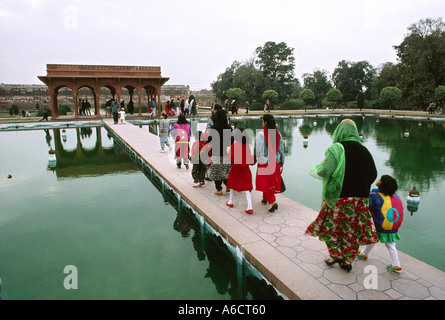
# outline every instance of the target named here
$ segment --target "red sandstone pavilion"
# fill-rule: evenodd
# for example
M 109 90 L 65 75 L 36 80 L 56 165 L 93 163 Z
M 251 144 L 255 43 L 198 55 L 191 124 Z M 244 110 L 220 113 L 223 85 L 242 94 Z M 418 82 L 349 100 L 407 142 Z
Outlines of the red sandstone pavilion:
M 48 86 L 48 92 L 50 96 L 50 101 L 49 106 L 51 110 L 51 116 L 53 119 L 59 116 L 57 104 L 58 91 L 62 88 L 66 87 L 71 89 L 74 97 L 74 101 L 78 101 L 77 97 L 79 89 L 86 87 L 91 89 L 95 98 L 94 105 L 96 117 L 100 117 L 100 109 L 99 100 L 100 90 L 104 87 L 110 89 L 112 96 L 120 101 L 122 88 L 126 88 L 132 97 L 135 93 L 138 98 L 139 116 L 142 115 L 141 108 L 142 94 L 145 93 L 148 97 L 148 101 L 155 100 L 158 109 L 156 114 L 159 114 L 161 87 L 170 79 L 161 76 L 161 67 L 151 66 L 119 66 L 97 65 L 78 65 L 56 64 L 47 64 L 47 76 L 37 76 L 44 83 Z M 78 108 L 75 107 L 75 117 L 79 116 Z

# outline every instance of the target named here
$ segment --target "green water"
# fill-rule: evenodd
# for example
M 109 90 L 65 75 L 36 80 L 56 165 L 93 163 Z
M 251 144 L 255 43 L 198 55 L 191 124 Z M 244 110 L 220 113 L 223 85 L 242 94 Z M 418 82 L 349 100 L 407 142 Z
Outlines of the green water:
M 216 237 L 203 233 L 198 223 L 185 212 L 176 210 L 107 133 L 105 128 L 67 129 L 65 142 L 60 129 L 0 132 L 1 155 L 0 182 L 0 275 L 10 299 L 231 299 L 276 298 L 275 292 L 254 277 L 248 275 L 244 281 L 239 280 L 235 261 Z M 66 289 L 63 282 L 74 274 L 63 269 L 69 265 L 75 266 L 77 271 L 77 289 Z M 48 167 L 48 151 L 50 147 L 57 149 L 57 168 Z

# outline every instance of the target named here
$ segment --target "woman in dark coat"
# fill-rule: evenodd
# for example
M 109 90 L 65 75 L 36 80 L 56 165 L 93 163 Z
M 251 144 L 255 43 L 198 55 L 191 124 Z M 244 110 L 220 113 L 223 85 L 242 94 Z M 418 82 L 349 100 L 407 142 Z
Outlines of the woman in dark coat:
M 362 145 L 356 125 L 351 119 L 344 119 L 333 133 L 333 145 L 326 150 L 324 160 L 318 165 L 311 169 L 311 176 L 323 180 L 323 189 L 321 209 L 316 219 L 307 227 L 306 234 L 317 237 L 326 243 L 330 256 L 325 262 L 329 265 L 339 263 L 342 268 L 349 272 L 352 268 L 352 264 L 358 252 L 359 246 L 378 242 L 376 231 L 369 208 L 369 199 L 370 189 L 377 176 L 375 164 L 373 159 L 367 148 Z
M 232 129 L 228 122 L 225 110 L 219 109 L 216 114 L 215 119 L 210 131 L 210 142 L 212 145 L 212 151 L 210 171 L 208 177 L 210 180 L 214 181 L 216 190 L 215 195 L 223 195 L 222 187 L 222 183 L 226 184 L 231 167 L 231 163 L 227 156 L 227 148 L 231 146 L 232 142 L 232 135 L 231 133 Z

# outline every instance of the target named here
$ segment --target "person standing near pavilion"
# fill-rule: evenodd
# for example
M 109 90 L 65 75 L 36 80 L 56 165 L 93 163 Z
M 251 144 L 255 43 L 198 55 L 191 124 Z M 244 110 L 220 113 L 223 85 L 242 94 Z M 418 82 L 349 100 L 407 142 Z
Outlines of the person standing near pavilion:
M 151 111 L 149 112 L 149 116 L 157 117 L 156 116 L 156 104 L 154 99 L 151 99 L 150 105 Z
M 43 106 L 43 118 L 38 121 L 42 121 L 44 120 L 49 121 L 48 118 L 48 111 L 49 113 L 48 109 L 47 102 L 45 99 Z
M 111 105 L 113 116 L 114 124 L 117 124 L 118 122 L 118 113 L 120 109 L 120 105 L 118 101 L 115 99 L 112 100 L 112 105 Z

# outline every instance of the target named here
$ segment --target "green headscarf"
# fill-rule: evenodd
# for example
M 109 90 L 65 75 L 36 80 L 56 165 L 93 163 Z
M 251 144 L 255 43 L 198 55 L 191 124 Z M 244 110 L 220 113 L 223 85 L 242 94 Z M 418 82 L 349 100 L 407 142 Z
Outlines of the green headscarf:
M 319 164 L 313 167 L 310 171 L 310 175 L 323 181 L 322 200 L 326 202 L 329 208 L 333 209 L 339 198 L 341 193 L 345 171 L 345 152 L 343 146 L 340 142 L 347 141 L 354 141 L 361 143 L 355 122 L 350 119 L 344 119 L 337 127 L 333 134 L 333 145 L 328 148 L 325 153 L 325 159 Z

